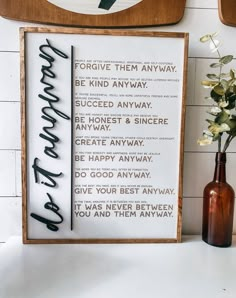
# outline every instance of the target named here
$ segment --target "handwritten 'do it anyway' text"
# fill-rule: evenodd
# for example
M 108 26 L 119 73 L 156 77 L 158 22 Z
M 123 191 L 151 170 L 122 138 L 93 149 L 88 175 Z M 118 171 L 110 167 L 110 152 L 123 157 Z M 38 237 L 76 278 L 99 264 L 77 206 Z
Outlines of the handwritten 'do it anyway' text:
M 42 114 L 41 117 L 46 123 L 39 136 L 45 142 L 44 151 L 45 157 L 49 157 L 51 159 L 58 159 L 59 155 L 56 149 L 56 144 L 60 141 L 59 137 L 55 133 L 56 125 L 59 119 L 69 120 L 71 118 L 57 108 L 57 104 L 59 103 L 60 99 L 54 92 L 53 80 L 57 77 L 53 70 L 53 64 L 56 58 L 66 59 L 69 57 L 64 53 L 56 48 L 46 38 L 46 43 L 39 47 L 40 51 L 39 57 L 43 60 L 44 63 L 41 68 L 41 72 L 42 76 L 40 81 L 44 88 L 42 93 L 37 96 L 46 104 L 41 110 Z M 44 209 L 51 211 L 52 217 L 47 219 L 44 215 L 39 215 L 34 212 L 30 214 L 34 219 L 46 225 L 48 229 L 55 232 L 59 229 L 57 226 L 63 222 L 63 217 L 60 213 L 60 208 L 48 192 L 46 197 L 50 200 L 44 204 Z M 63 172 L 55 173 L 50 170 L 46 170 L 44 166 L 39 165 L 39 160 L 36 156 L 32 165 L 34 172 L 35 183 L 40 183 L 52 190 L 58 185 L 56 179 L 62 175 Z M 47 162 L 43 161 L 46 165 Z

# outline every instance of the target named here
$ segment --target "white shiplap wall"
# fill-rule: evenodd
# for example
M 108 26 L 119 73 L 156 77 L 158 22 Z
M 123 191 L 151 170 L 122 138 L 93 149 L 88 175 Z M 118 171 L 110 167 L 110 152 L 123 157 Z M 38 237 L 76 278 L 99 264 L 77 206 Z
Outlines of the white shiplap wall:
M 183 234 L 200 234 L 201 228 L 202 191 L 206 183 L 211 180 L 213 175 L 215 146 L 205 147 L 199 147 L 196 142 L 206 124 L 204 120 L 206 116 L 207 103 L 204 99 L 208 91 L 201 87 L 200 82 L 208 71 L 208 66 L 214 57 L 214 53 L 210 55 L 207 47 L 199 42 L 199 37 L 207 33 L 218 31 L 224 42 L 221 50 L 223 54 L 232 54 L 236 56 L 236 28 L 224 26 L 219 20 L 217 0 L 187 0 L 184 18 L 176 25 L 144 29 L 144 30 L 167 31 L 178 31 L 189 32 L 190 36 L 189 53 L 189 64 L 187 94 L 187 105 L 185 139 L 184 172 L 183 228 Z M 20 156 L 21 152 L 20 137 L 20 96 L 19 67 L 19 26 L 31 26 L 32 24 L 8 20 L 0 17 L 0 242 L 5 242 L 11 235 L 21 235 L 21 173 Z M 236 141 L 230 148 L 227 167 L 228 180 L 236 190 L 236 179 L 234 179 L 236 166 Z M 236 232 L 236 221 L 233 230 Z

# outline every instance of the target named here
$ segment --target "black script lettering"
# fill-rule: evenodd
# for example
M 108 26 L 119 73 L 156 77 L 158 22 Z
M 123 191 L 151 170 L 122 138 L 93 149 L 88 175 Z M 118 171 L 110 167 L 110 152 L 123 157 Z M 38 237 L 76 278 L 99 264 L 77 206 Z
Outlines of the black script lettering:
M 67 60 L 68 56 L 58 49 L 51 45 L 48 39 L 46 39 L 46 44 L 41 45 L 39 48 L 40 52 L 39 57 L 43 59 L 44 63 L 41 67 L 41 72 L 42 76 L 39 83 L 43 84 L 43 90 L 42 94 L 38 94 L 38 98 L 43 100 L 48 104 L 42 107 L 41 111 L 42 113 L 41 118 L 47 122 L 48 122 L 48 126 L 46 125 L 42 127 L 43 132 L 39 134 L 39 137 L 48 142 L 50 145 L 44 147 L 44 153 L 51 158 L 58 158 L 59 156 L 55 149 L 56 143 L 59 142 L 59 138 L 56 134 L 52 133 L 57 123 L 57 117 L 64 118 L 62 119 L 68 120 L 71 118 L 55 107 L 55 104 L 59 102 L 60 98 L 53 93 L 54 89 L 53 80 L 57 77 L 53 70 L 53 64 L 55 60 L 55 55 Z M 53 202 L 52 197 L 47 193 L 49 201 L 44 204 L 44 208 L 50 211 L 55 215 L 58 220 L 54 220 L 46 218 L 40 215 L 33 213 L 30 214 L 33 218 L 46 225 L 48 229 L 54 232 L 58 231 L 58 225 L 63 222 L 63 217 L 59 212 L 59 208 L 57 204 Z M 35 183 L 41 183 L 48 187 L 52 188 L 57 186 L 55 179 L 61 176 L 62 172 L 58 173 L 54 173 L 39 166 L 38 163 L 39 159 L 36 157 L 32 166 L 34 171 L 34 175 Z M 46 182 L 39 179 L 41 174 L 46 180 Z
M 44 182 L 40 182 L 43 184 L 49 187 L 55 187 L 57 184 L 55 180 L 51 177 L 56 177 L 54 178 L 61 176 L 62 174 L 61 172 L 58 174 L 53 173 L 46 170 L 40 167 L 39 167 L 37 163 L 39 159 L 37 158 L 34 159 L 34 164 L 32 166 L 34 170 L 35 183 L 36 182 L 37 184 L 39 180 L 38 174 L 40 174 L 42 175 L 50 181 L 52 183 Z
M 51 45 L 48 39 L 46 39 L 47 43 L 39 47 L 40 51 L 39 56 L 46 61 L 47 65 L 42 65 L 41 69 L 42 75 L 40 82 L 45 85 L 44 90 L 44 94 L 39 94 L 38 97 L 46 101 L 49 106 L 41 108 L 42 114 L 41 118 L 49 122 L 50 122 L 51 126 L 47 126 L 43 128 L 44 133 L 40 133 L 39 136 L 43 139 L 49 142 L 52 146 L 45 146 L 44 153 L 49 156 L 53 158 L 58 158 L 58 154 L 55 151 L 55 145 L 60 139 L 54 134 L 50 133 L 49 129 L 50 130 L 54 129 L 57 121 L 53 116 L 48 113 L 48 110 L 54 112 L 58 116 L 69 121 L 70 117 L 54 107 L 53 104 L 59 102 L 59 97 L 52 93 L 54 87 L 48 80 L 57 78 L 52 69 L 55 58 L 50 55 L 46 50 L 47 49 L 51 50 L 55 54 L 62 58 L 68 59 L 68 57 L 66 54 Z
M 40 81 L 42 83 L 47 85 L 44 90 L 46 94 L 53 97 L 55 101 L 58 101 L 60 99 L 55 95 L 50 93 L 50 90 L 52 90 L 55 88 L 52 85 L 44 81 L 45 79 L 45 77 L 53 78 L 57 77 L 56 76 L 51 69 L 55 60 L 55 59 L 44 50 L 45 48 L 49 48 L 50 49 L 59 56 L 66 59 L 69 57 L 66 54 L 52 46 L 49 41 L 50 40 L 46 39 L 47 43 L 48 44 L 41 45 L 39 48 L 41 53 L 38 55 L 42 58 L 47 61 L 49 65 L 47 66 L 43 65 L 41 69 L 41 71 L 43 75 Z
M 35 219 L 41 222 L 42 223 L 46 224 L 46 227 L 50 230 L 55 232 L 58 231 L 59 228 L 55 225 L 62 223 L 63 221 L 63 216 L 57 212 L 61 209 L 53 202 L 51 195 L 47 193 L 47 195 L 50 201 L 46 203 L 45 202 L 44 208 L 50 210 L 58 216 L 60 220 L 56 221 L 51 220 L 43 217 L 34 213 L 29 214 Z
M 42 110 L 42 111 L 44 115 L 41 116 L 41 118 L 52 123 L 52 126 L 50 127 L 43 127 L 43 131 L 47 134 L 40 133 L 39 136 L 44 139 L 50 142 L 51 143 L 51 147 L 47 146 L 45 146 L 44 151 L 45 154 L 53 158 L 57 158 L 58 156 L 58 154 L 54 151 L 55 145 L 59 140 L 59 138 L 48 130 L 55 128 L 54 127 L 56 122 L 55 118 L 52 117 L 48 114 L 46 112 L 47 109 L 51 109 L 48 107 L 44 107 Z

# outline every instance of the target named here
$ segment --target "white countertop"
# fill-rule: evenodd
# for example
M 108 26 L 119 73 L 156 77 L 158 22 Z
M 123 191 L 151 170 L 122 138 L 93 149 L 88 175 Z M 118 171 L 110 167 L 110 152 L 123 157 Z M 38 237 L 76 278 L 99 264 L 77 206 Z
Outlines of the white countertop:
M 205 298 L 236 298 L 236 238 L 234 238 L 233 245 L 229 248 L 219 248 L 210 246 L 201 241 L 197 236 L 183 237 L 183 242 L 179 244 L 97 244 L 83 245 L 79 244 L 65 245 L 23 245 L 20 237 L 13 237 L 5 244 L 0 247 L 0 298 L 6 298 L 103 298 Z

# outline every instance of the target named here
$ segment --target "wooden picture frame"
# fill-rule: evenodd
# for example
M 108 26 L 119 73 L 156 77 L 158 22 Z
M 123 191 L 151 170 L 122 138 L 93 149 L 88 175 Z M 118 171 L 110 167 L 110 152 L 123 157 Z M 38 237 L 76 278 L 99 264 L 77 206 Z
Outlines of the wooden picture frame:
M 181 242 L 183 152 L 186 80 L 188 49 L 188 33 L 183 33 L 112 30 L 90 30 L 59 28 L 21 28 L 21 90 L 22 112 L 22 178 L 23 200 L 23 243 L 134 243 Z
M 234 12 L 236 8 L 236 2 L 233 0 L 218 0 L 218 9 L 219 17 L 222 23 L 226 25 L 235 27 L 236 26 L 236 22 Z
M 186 0 L 136 0 L 63 0 L 42 0 L 38 1 L 24 0 L 0 0 L 0 15 L 7 18 L 24 21 L 46 24 L 66 26 L 94 27 L 99 28 L 110 27 L 108 28 L 119 27 L 131 27 L 148 26 L 172 24 L 178 23 L 183 18 Z

